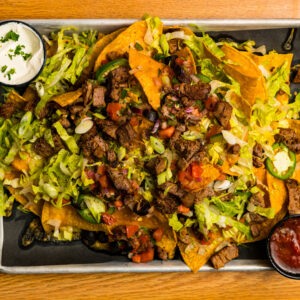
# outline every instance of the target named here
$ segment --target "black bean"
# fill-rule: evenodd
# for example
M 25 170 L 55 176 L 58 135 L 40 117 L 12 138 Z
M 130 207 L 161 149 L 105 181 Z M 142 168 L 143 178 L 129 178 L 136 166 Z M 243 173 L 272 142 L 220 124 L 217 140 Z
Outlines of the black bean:
M 101 243 L 107 243 L 108 241 L 108 237 L 104 232 L 100 231 L 98 232 L 96 232 L 97 240 Z
M 145 110 L 144 112 L 143 110 L 143 114 L 149 121 L 154 122 L 157 120 L 158 116 L 157 112 L 153 110 Z
M 83 230 L 81 234 L 82 235 L 82 239 L 85 244 L 89 246 L 92 246 L 97 240 L 97 233 L 92 231 L 87 231 Z
M 146 200 L 142 200 L 142 201 L 135 204 L 134 208 L 134 212 L 139 215 L 142 216 L 144 216 L 148 214 L 149 210 L 151 207 L 150 203 Z

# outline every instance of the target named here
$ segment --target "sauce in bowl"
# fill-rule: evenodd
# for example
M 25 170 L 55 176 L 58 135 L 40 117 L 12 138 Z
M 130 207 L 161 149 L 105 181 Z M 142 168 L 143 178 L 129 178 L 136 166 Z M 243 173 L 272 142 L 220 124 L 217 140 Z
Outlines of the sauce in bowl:
M 0 83 L 11 86 L 22 85 L 27 83 L 34 79 L 39 74 L 43 67 L 45 59 L 45 48 L 42 39 L 38 33 L 28 25 L 22 22 L 16 21 L 7 21 L 9 22 L 0 23 Z
M 295 278 L 299 275 L 300 277 L 300 216 L 293 216 L 287 219 L 286 219 L 279 223 L 270 236 L 268 248 L 270 257 L 273 264 L 279 272 L 280 271 L 284 275 L 290 277 Z M 290 276 L 287 274 L 291 274 Z

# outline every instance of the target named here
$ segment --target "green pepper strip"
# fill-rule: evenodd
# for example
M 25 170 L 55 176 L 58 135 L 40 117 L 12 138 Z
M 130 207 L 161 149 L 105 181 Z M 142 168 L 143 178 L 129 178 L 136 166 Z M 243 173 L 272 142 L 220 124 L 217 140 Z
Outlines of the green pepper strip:
M 285 144 L 281 143 L 276 143 L 274 144 L 273 145 L 273 149 L 275 149 L 275 150 L 279 148 L 283 149 L 287 149 L 289 157 L 293 163 L 284 174 L 279 174 L 274 165 L 271 159 L 269 158 L 266 159 L 266 165 L 267 169 L 272 176 L 279 179 L 284 180 L 285 180 L 292 176 L 293 173 L 296 167 L 296 156 L 294 152 L 288 149 L 288 148 Z
M 89 196 L 82 194 L 78 197 L 76 205 L 77 204 L 78 208 L 79 207 L 77 210 L 81 217 L 86 221 L 90 223 L 98 223 L 95 219 L 90 211 L 87 207 L 84 201 L 85 197 L 89 197 Z
M 105 83 L 107 75 L 112 71 L 115 69 L 116 69 L 121 66 L 129 66 L 128 61 L 127 59 L 121 58 L 122 59 L 117 59 L 109 62 L 105 64 L 98 69 L 96 73 L 96 78 L 97 80 L 100 84 Z

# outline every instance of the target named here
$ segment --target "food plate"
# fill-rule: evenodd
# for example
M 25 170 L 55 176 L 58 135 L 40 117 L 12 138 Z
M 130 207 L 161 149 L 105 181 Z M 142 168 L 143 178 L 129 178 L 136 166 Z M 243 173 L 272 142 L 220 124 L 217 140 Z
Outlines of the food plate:
M 29 222 L 29 217 L 15 211 L 15 215 L 6 220 L 0 219 L 0 269 L 5 272 L 12 273 L 63 273 L 86 272 L 170 272 L 189 271 L 188 267 L 179 259 L 165 262 L 155 261 L 145 264 L 137 264 L 131 263 L 124 257 L 95 252 L 87 248 L 79 242 L 57 246 L 36 244 L 35 246 L 25 250 L 19 247 L 19 238 L 25 224 Z M 290 28 L 300 27 L 300 20 L 284 20 L 163 20 L 165 25 L 181 25 L 195 24 L 208 31 L 213 38 L 231 37 L 240 41 L 251 39 L 256 41 L 257 45 L 267 44 L 268 51 L 274 49 L 282 53 L 281 45 L 285 42 Z M 97 29 L 104 33 L 112 31 L 120 27 L 131 24 L 136 20 L 26 20 L 42 34 L 46 34 L 63 26 L 76 26 L 79 30 L 92 29 Z M 255 244 L 240 247 L 241 257 L 229 263 L 221 271 L 248 271 L 267 270 L 271 268 L 266 260 L 265 247 L 264 241 Z M 296 55 L 300 52 L 299 31 L 295 37 L 292 51 L 295 55 L 294 61 L 300 60 Z M 205 265 L 200 271 L 214 270 L 209 265 Z

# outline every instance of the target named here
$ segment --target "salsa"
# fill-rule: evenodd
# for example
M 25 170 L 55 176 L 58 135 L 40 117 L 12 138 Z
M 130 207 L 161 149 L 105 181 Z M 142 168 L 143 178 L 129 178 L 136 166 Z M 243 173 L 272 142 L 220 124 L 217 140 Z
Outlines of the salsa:
M 282 269 L 288 272 L 293 273 L 300 273 L 300 218 L 291 218 L 282 223 L 279 227 L 275 229 L 274 233 L 272 234 L 270 243 L 271 255 L 277 265 Z

